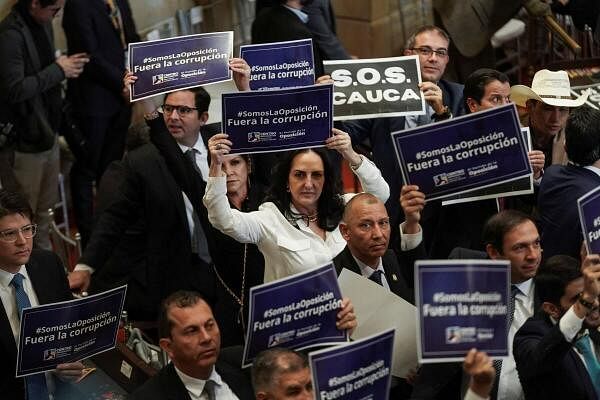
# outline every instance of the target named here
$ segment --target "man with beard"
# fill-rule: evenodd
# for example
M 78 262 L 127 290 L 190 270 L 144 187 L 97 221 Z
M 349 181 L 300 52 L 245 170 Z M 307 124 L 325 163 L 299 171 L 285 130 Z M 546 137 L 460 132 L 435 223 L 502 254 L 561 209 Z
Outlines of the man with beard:
M 600 256 L 594 254 L 586 257 L 581 268 L 579 261 L 569 256 L 559 255 L 549 258 L 535 279 L 537 293 L 543 303 L 540 312 L 534 317 L 528 319 L 515 336 L 513 352 L 526 399 L 597 399 L 600 395 L 600 367 L 597 356 L 600 343 L 600 334 L 597 329 L 600 322 L 600 315 L 598 311 L 600 288 Z

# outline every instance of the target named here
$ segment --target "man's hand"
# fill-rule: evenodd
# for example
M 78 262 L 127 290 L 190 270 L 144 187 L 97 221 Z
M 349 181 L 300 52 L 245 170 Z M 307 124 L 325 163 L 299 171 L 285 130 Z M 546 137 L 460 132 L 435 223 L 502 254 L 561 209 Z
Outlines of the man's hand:
M 251 68 L 244 59 L 238 58 L 233 58 L 229 60 L 229 68 L 233 73 L 233 79 L 237 87 L 238 91 L 250 91 L 250 84 Z
M 317 78 L 315 84 L 334 84 L 335 81 L 332 79 L 330 75 L 323 75 Z
M 84 53 L 79 53 L 69 56 L 65 56 L 63 55 L 57 58 L 55 62 L 60 66 L 64 73 L 66 78 L 77 78 L 81 74 L 86 63 L 90 60 L 88 55 Z
M 538 150 L 534 150 L 529 152 L 528 153 L 528 157 L 533 171 L 533 175 L 534 179 L 540 179 L 544 166 L 545 162 L 545 156 L 543 152 Z
M 435 83 L 426 81 L 419 84 L 420 89 L 423 94 L 424 98 L 427 102 L 434 110 L 435 114 L 443 114 L 445 107 L 443 103 L 443 95 L 442 91 Z
M 588 254 L 585 258 L 582 264 L 581 269 L 584 279 L 584 288 L 581 294 L 581 300 L 591 304 L 595 307 L 599 306 L 598 298 L 600 295 L 600 255 L 596 254 Z M 576 300 L 572 309 L 579 318 L 583 318 L 589 314 L 592 310 Z
M 53 372 L 55 376 L 56 376 L 63 381 L 74 382 L 78 380 L 82 376 L 84 367 L 83 363 L 79 362 L 75 362 L 73 363 L 67 363 L 59 364 Z
M 405 216 L 405 221 L 403 233 L 411 234 L 418 233 L 420 230 L 419 223 L 422 211 L 425 205 L 425 194 L 419 191 L 419 187 L 415 185 L 405 185 L 401 188 L 400 203 Z
M 82 271 L 74 271 L 69 273 L 68 277 L 69 285 L 72 290 L 77 290 L 80 292 L 87 291 L 90 284 L 91 274 L 89 271 L 85 271 L 81 270 Z
M 351 336 L 353 332 L 357 325 L 356 315 L 354 313 L 354 309 L 352 304 L 349 298 L 345 297 L 342 300 L 342 306 L 340 310 L 337 315 L 336 327 L 340 330 L 347 330 Z
M 463 364 L 463 369 L 471 378 L 469 388 L 478 395 L 484 398 L 488 398 L 494 383 L 495 375 L 495 370 L 492 364 L 492 361 L 486 353 L 471 349 L 467 354 Z

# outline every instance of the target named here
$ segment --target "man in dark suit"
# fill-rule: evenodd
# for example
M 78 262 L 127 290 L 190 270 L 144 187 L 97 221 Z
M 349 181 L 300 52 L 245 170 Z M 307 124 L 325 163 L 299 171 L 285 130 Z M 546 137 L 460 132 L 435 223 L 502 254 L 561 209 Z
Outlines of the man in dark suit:
M 53 377 L 77 379 L 81 374 L 84 366 L 80 363 L 60 364 L 53 374 L 38 374 L 25 378 L 15 378 L 15 367 L 17 359 L 17 344 L 19 339 L 20 321 L 20 309 L 25 306 L 24 297 L 31 306 L 73 299 L 66 278 L 63 265 L 55 254 L 44 250 L 32 250 L 33 238 L 36 232 L 36 225 L 31 222 L 32 210 L 24 196 L 19 193 L 0 189 L 0 304 L 0 357 L 3 361 L 0 366 L 0 392 L 4 398 L 17 400 L 32 399 L 41 400 L 48 399 L 49 393 L 47 379 L 53 380 Z
M 419 55 L 422 81 L 420 88 L 426 101 L 426 115 L 367 119 L 344 122 L 344 128 L 350 135 L 354 145 L 365 143 L 370 147 L 373 160 L 390 186 L 390 197 L 386 204 L 392 226 L 392 241 L 397 241 L 399 234 L 396 228 L 402 219 L 399 205 L 400 189 L 403 184 L 401 171 L 397 161 L 390 133 L 424 125 L 464 114 L 462 85 L 441 79 L 448 62 L 448 48 L 450 39 L 446 32 L 437 27 L 428 25 L 420 28 L 407 40 L 405 51 L 405 55 Z M 441 202 L 432 202 L 425 209 L 421 223 L 424 227 L 425 244 L 428 254 L 435 258 L 445 258 L 451 249 L 447 249 L 442 245 L 432 248 L 432 244 L 438 241 L 443 244 L 444 232 L 436 228 L 439 218 Z
M 233 366 L 219 360 L 220 346 L 220 335 L 219 328 L 209 305 L 197 292 L 177 291 L 165 299 L 162 304 L 159 319 L 159 345 L 169 356 L 171 363 L 166 366 L 157 374 L 130 396 L 131 400 L 201 399 L 254 400 L 252 388 L 248 378 L 238 366 Z
M 600 120 L 600 111 L 585 106 L 574 109 L 568 119 L 565 130 L 566 150 L 570 163 L 566 166 L 558 165 L 553 165 L 547 168 L 541 183 L 538 198 L 539 221 L 542 243 L 545 250 L 544 257 L 550 257 L 557 254 L 568 255 L 578 258 L 583 239 L 577 205 L 577 199 L 600 185 Z
M 543 303 L 540 312 L 534 317 L 528 319 L 515 335 L 513 350 L 520 379 L 526 399 L 557 399 L 592 400 L 600 397 L 600 366 L 597 355 L 600 344 L 600 334 L 597 329 L 600 322 L 600 315 L 598 311 L 600 290 L 600 258 L 597 254 L 587 256 L 580 270 L 580 262 L 572 257 L 560 255 L 549 258 L 535 278 L 537 293 Z
M 86 139 L 84 159 L 77 159 L 71 171 L 71 184 L 76 222 L 85 248 L 91 234 L 93 210 L 93 181 L 98 184 L 103 172 L 111 161 L 121 159 L 124 151 L 126 131 L 130 123 L 131 111 L 128 101 L 124 99 L 123 77 L 125 70 L 127 44 L 139 41 L 128 0 L 69 0 L 65 5 L 62 23 L 66 38 L 69 53 L 87 53 L 91 58 L 83 73 L 78 79 L 70 79 L 68 83 L 68 98 L 73 108 L 74 115 Z

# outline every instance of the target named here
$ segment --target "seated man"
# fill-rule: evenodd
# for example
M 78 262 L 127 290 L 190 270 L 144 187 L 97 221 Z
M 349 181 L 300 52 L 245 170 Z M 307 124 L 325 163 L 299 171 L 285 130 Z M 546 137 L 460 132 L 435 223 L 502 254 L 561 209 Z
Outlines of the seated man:
M 560 165 L 554 165 L 547 168 L 540 186 L 538 199 L 539 221 L 542 243 L 545 250 L 544 256 L 548 258 L 554 255 L 560 254 L 578 258 L 583 239 L 577 205 L 577 199 L 600 185 L 600 118 L 600 111 L 585 106 L 573 110 L 567 121 L 565 132 L 565 149 L 570 163 L 564 166 Z
M 598 363 L 597 350 L 600 343 L 600 334 L 597 329 L 600 322 L 600 315 L 598 311 L 598 297 L 600 293 L 600 258 L 597 254 L 587 256 L 581 268 L 579 261 L 569 256 L 559 255 L 549 258 L 535 279 L 537 293 L 543 303 L 541 311 L 534 317 L 528 319 L 515 336 L 513 350 L 520 379 L 527 399 L 596 399 L 600 397 L 600 364 Z
M 40 249 L 33 250 L 33 240 L 38 226 L 31 221 L 33 212 L 24 195 L 4 189 L 0 189 L 0 302 L 3 306 L 0 310 L 0 357 L 3 361 L 0 365 L 0 391 L 3 399 L 22 400 L 26 399 L 45 400 L 49 399 L 50 387 L 56 387 L 48 384 L 55 376 L 64 379 L 77 379 L 82 375 L 83 364 L 79 362 L 59 365 L 53 374 L 37 374 L 22 378 L 15 378 L 15 368 L 17 360 L 17 347 L 20 331 L 20 311 L 26 307 L 72 299 L 62 263 L 54 253 Z
M 177 291 L 166 298 L 162 303 L 159 318 L 159 345 L 169 356 L 171 363 L 164 367 L 160 372 L 132 394 L 131 400 L 160 400 L 164 399 L 217 400 L 221 399 L 236 400 L 255 399 L 249 380 L 238 367 L 219 360 L 220 346 L 220 331 L 209 304 L 197 293 L 188 291 Z M 353 312 L 353 308 L 348 299 L 344 299 L 342 309 L 338 314 L 337 327 L 341 330 L 347 329 L 351 330 L 356 327 L 356 320 Z
M 312 379 L 307 358 L 304 354 L 292 350 L 281 348 L 273 348 L 262 352 L 258 355 L 253 364 L 252 371 L 252 382 L 257 400 L 283 400 L 287 399 L 304 400 L 313 400 L 313 394 Z

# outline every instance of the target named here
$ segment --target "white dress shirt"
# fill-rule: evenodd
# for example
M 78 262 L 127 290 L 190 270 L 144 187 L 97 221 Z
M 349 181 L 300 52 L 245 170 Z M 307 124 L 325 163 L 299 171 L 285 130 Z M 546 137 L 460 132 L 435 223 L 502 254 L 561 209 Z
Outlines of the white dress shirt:
M 382 273 L 381 278 L 382 286 L 389 290 L 390 288 L 385 273 L 382 262 L 381 256 L 378 261 L 378 265 L 376 269 L 374 269 L 361 261 L 353 255 L 352 256 L 359 267 L 361 272 L 362 276 L 369 279 L 372 274 L 376 271 L 381 271 Z
M 16 343 L 19 341 L 20 327 L 20 317 L 16 303 L 15 288 L 10 283 L 15 275 L 15 274 L 0 269 L 0 297 L 10 324 Z M 23 264 L 18 272 L 19 273 L 24 276 L 23 283 L 23 287 L 27 295 L 32 306 L 38 306 L 39 302 L 26 269 Z
M 226 177 L 209 177 L 203 201 L 208 211 L 208 218 L 213 226 L 241 243 L 256 243 L 265 258 L 264 282 L 268 282 L 314 268 L 329 262 L 345 248 L 346 244 L 337 226 L 333 231 L 325 233 L 325 240 L 311 230 L 304 220 L 296 221 L 297 226 L 291 224 L 272 202 L 263 203 L 257 211 L 245 213 L 231 208 L 226 195 Z M 389 186 L 382 177 L 380 172 L 370 160 L 363 158 L 362 164 L 354 171 L 358 177 L 365 192 L 371 193 L 384 202 L 389 198 Z M 355 194 L 343 194 L 344 202 L 349 201 Z
M 534 315 L 534 289 L 533 278 L 526 281 L 515 285 L 519 290 L 515 297 L 515 307 L 513 315 L 513 320 L 509 330 L 509 343 L 513 343 L 514 337 L 516 333 L 525 322 L 529 318 Z M 516 368 L 514 357 L 511 350 L 509 357 L 503 358 L 501 371 L 499 379 L 497 400 L 516 400 L 525 399 Z
M 207 394 L 203 392 L 205 384 L 208 381 L 195 378 L 187 375 L 175 367 L 175 370 L 185 387 L 192 400 L 209 400 Z M 221 378 L 214 368 L 209 378 L 209 379 L 216 383 L 215 388 L 215 398 L 218 400 L 239 400 L 227 384 Z

